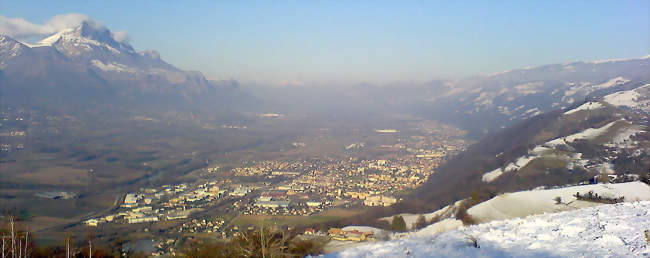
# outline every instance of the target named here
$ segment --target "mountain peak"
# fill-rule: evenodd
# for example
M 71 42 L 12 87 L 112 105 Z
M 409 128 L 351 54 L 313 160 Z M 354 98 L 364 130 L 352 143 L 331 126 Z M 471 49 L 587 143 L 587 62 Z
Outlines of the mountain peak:
M 76 35 L 83 37 L 88 38 L 102 42 L 110 42 L 114 40 L 110 31 L 105 26 L 101 25 L 87 21 L 82 21 L 81 24 L 74 28 L 73 33 Z
M 38 44 L 31 45 L 32 47 L 36 46 L 40 46 L 67 45 L 68 50 L 74 50 L 79 43 L 89 45 L 99 46 L 103 45 L 115 51 L 120 51 L 128 53 L 135 53 L 134 49 L 128 43 L 117 41 L 113 33 L 108 28 L 101 24 L 91 21 L 83 21 L 75 27 L 66 29 L 58 32 L 38 42 Z M 92 49 L 92 47 L 86 49 Z
M 17 56 L 27 47 L 20 42 L 6 35 L 0 34 L 0 68 L 3 67 L 4 60 Z
M 122 42 L 117 41 L 114 35 L 108 28 L 101 24 L 91 21 L 82 21 L 78 26 L 71 31 L 72 35 L 89 39 L 94 40 L 98 42 L 107 44 L 115 49 L 124 50 L 128 52 L 134 52 L 132 47 L 128 43 Z

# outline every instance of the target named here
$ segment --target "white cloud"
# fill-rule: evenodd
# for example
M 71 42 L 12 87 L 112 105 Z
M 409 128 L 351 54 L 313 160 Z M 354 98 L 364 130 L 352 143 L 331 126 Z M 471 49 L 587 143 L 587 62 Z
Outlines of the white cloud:
M 107 30 L 106 26 L 99 22 L 94 20 L 86 15 L 75 13 L 69 13 L 55 16 L 43 24 L 36 24 L 28 21 L 22 18 L 11 18 L 0 15 L 0 34 L 4 34 L 17 39 L 25 39 L 35 37 L 49 36 L 50 35 L 66 29 L 73 28 L 85 22 L 97 29 L 103 30 Z M 117 41 L 127 43 L 130 38 L 126 31 L 121 30 L 114 33 L 113 38 Z
M 105 28 L 105 26 L 98 22 L 93 20 L 89 17 L 82 14 L 72 13 L 70 14 L 58 15 L 51 18 L 48 22 L 43 25 L 44 26 L 51 29 L 53 31 L 50 33 L 55 33 L 62 30 L 75 27 L 85 21 L 97 28 Z
M 28 36 L 36 34 L 44 34 L 48 33 L 48 29 L 43 26 L 31 23 L 21 18 L 8 18 L 0 15 L 0 33 L 8 35 L 14 37 L 19 37 Z
M 126 31 L 122 30 L 118 31 L 117 30 L 114 34 L 113 32 L 113 37 L 115 40 L 116 41 L 122 43 L 127 43 L 130 41 L 130 37 Z
M 44 24 L 34 24 L 22 18 L 10 18 L 0 15 L 0 33 L 8 35 L 12 37 L 20 38 L 45 35 L 52 34 L 67 28 L 71 28 L 80 24 L 84 21 L 89 21 L 96 25 L 97 23 L 91 20 L 88 16 L 80 14 L 73 13 L 71 14 L 60 15 L 52 17 L 52 18 Z

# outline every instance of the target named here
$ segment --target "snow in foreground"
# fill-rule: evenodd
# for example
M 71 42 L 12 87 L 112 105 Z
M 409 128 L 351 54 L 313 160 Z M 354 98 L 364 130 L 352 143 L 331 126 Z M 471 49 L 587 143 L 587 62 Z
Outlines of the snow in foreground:
M 535 215 L 520 219 L 506 220 L 459 228 L 459 229 L 438 234 L 427 232 L 427 228 L 401 239 L 365 245 L 346 250 L 342 252 L 326 255 L 326 257 L 602 257 L 606 256 L 623 257 L 650 256 L 650 249 L 644 235 L 644 230 L 650 229 L 650 201 L 637 202 L 605 205 L 563 212 Z M 479 248 L 474 247 L 472 239 L 476 239 Z

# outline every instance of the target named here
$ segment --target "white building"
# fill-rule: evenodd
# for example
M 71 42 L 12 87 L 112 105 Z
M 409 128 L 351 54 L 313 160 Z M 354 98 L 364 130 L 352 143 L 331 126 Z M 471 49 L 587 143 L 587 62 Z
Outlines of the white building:
M 84 222 L 85 225 L 90 226 L 96 227 L 99 223 L 99 221 L 100 220 L 92 218 L 94 219 L 89 219 L 85 221 Z
M 144 217 L 140 217 L 128 218 L 128 223 L 139 223 L 150 222 L 154 222 L 159 220 L 158 217 L 154 216 L 142 216 Z

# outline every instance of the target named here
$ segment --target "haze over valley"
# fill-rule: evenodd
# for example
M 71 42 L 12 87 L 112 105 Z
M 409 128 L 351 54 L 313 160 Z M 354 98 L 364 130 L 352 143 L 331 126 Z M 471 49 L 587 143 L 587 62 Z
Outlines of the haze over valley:
M 419 7 L 455 24 L 446 29 L 412 3 L 382 4 L 278 4 L 295 12 L 272 6 L 269 13 L 304 19 L 304 24 L 293 24 L 283 18 L 272 19 L 261 13 L 260 21 L 247 21 L 239 8 L 251 8 L 254 3 L 204 7 L 232 18 L 206 18 L 203 10 L 193 10 L 202 15 L 184 22 L 194 25 L 179 32 L 165 20 L 147 30 L 132 22 L 134 32 L 115 29 L 132 21 L 127 10 L 124 21 L 112 19 L 85 5 L 56 13 L 27 11 L 23 5 L 6 5 L 16 15 L 0 14 L 0 221 L 2 239 L 14 238 L 15 223 L 26 257 L 67 257 L 63 250 L 71 245 L 73 256 L 178 256 L 199 257 L 284 255 L 289 256 L 322 255 L 334 257 L 437 256 L 641 256 L 650 253 L 648 242 L 642 242 L 643 230 L 622 231 L 611 214 L 638 214 L 636 219 L 650 221 L 650 214 L 642 212 L 650 200 L 650 133 L 650 54 L 648 39 L 648 13 L 631 12 L 628 20 L 605 19 L 598 22 L 606 31 L 599 35 L 577 19 L 595 20 L 591 9 L 566 19 L 570 27 L 561 29 L 547 15 L 553 4 L 503 4 L 506 12 L 538 7 L 544 22 L 538 23 L 514 13 L 511 17 L 547 36 L 575 32 L 586 38 L 569 39 L 564 48 L 551 39 L 544 39 L 558 51 L 550 56 L 522 54 L 536 49 L 551 52 L 544 44 L 518 42 L 517 35 L 532 36 L 527 32 L 505 29 L 518 27 L 490 15 L 483 26 L 497 35 L 512 37 L 512 52 L 521 58 L 490 59 L 495 53 L 467 56 L 476 51 L 456 49 L 473 37 L 451 29 L 478 25 L 477 20 L 464 20 L 427 5 Z M 615 42 L 592 43 L 569 57 L 569 49 L 585 39 L 615 32 L 610 25 L 619 22 L 630 26 L 617 33 L 628 37 Z M 517 220 L 545 234 L 556 223 L 571 223 L 575 230 L 535 242 Z M 583 243 L 589 235 L 601 241 L 588 252 L 584 244 L 553 250 L 560 238 Z M 632 1 L 618 4 L 586 4 L 595 8 L 647 9 L 647 3 Z M 234 22 L 216 40 L 209 21 Z M 602 207 L 605 227 L 593 226 L 586 214 L 595 212 L 598 220 L 598 207 Z M 242 42 L 240 36 L 256 26 L 283 33 L 248 35 Z M 400 13 L 394 22 L 379 18 L 393 9 L 413 12 L 412 17 Z M 492 45 L 497 39 L 486 37 L 476 47 L 483 50 L 505 51 Z M 521 235 L 522 246 L 509 246 L 510 234 L 497 235 L 494 229 Z M 367 19 L 340 26 L 339 22 L 350 21 L 352 9 Z M 441 236 L 434 251 L 421 243 Z M 464 40 L 445 37 L 434 43 L 430 37 L 437 33 L 444 36 L 457 35 Z M 321 40 L 324 35 L 348 37 L 345 45 L 337 39 Z M 17 255 L 17 247 L 3 247 L 2 253 Z M 457 12 L 458 5 L 444 4 L 443 10 Z M 220 47 L 211 45 L 228 37 L 232 40 Z M 483 13 L 477 6 L 458 12 Z M 458 59 L 451 59 L 443 51 L 457 51 Z M 472 27 L 472 34 L 485 36 L 483 30 Z M 269 243 L 251 243 L 262 235 Z M 200 28 L 206 29 L 201 36 L 190 36 Z M 488 64 L 510 70 L 495 72 Z M 389 50 L 403 55 L 390 55 L 376 49 Z M 385 26 L 385 34 L 376 31 L 374 26 Z M 422 22 L 408 28 L 406 20 Z M 162 15 L 173 10 L 159 9 L 154 12 Z M 251 53 L 264 53 L 252 60 Z M 166 41 L 151 40 L 164 35 Z M 158 45 L 166 51 L 150 50 Z M 537 215 L 565 211 L 559 215 Z

